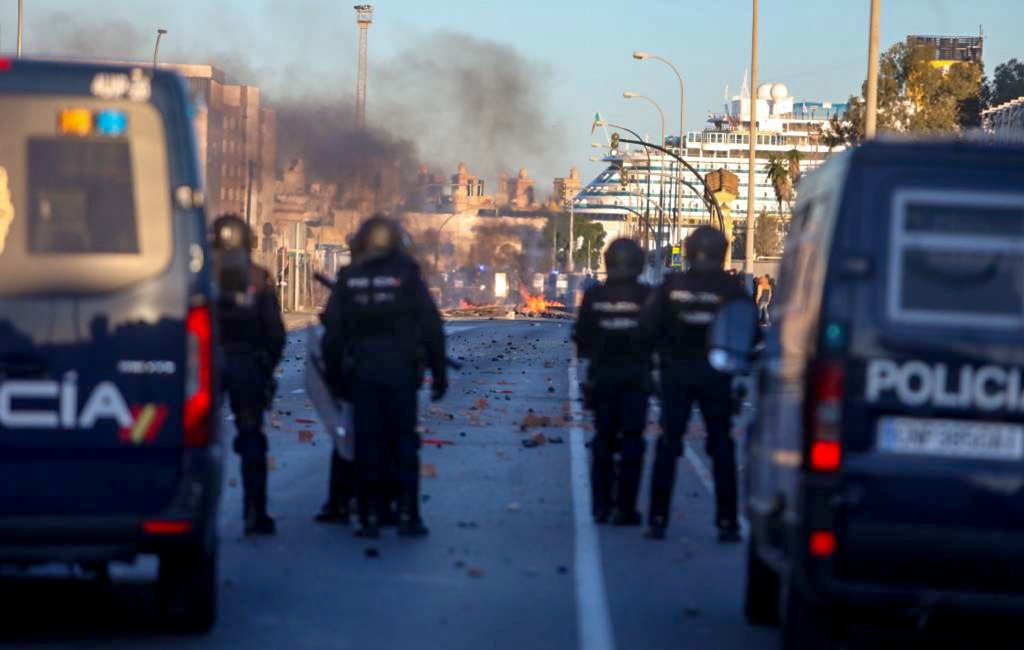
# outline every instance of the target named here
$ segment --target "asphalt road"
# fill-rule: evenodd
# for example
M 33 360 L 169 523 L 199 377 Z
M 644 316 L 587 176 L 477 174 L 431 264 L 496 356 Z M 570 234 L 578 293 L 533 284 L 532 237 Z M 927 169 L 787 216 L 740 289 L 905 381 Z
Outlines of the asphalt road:
M 231 458 L 221 519 L 221 589 L 219 622 L 207 637 L 178 636 L 161 632 L 155 621 L 152 583 L 156 566 L 152 558 L 115 568 L 113 585 L 104 585 L 56 566 L 0 580 L 0 647 L 177 648 L 378 648 L 647 650 L 677 648 L 767 648 L 776 645 L 776 631 L 748 626 L 741 615 L 744 547 L 714 542 L 711 498 L 697 431 L 690 460 L 682 460 L 668 540 L 659 543 L 642 538 L 642 528 L 595 528 L 586 515 L 585 449 L 590 426 L 571 400 L 570 321 L 461 321 L 449 325 L 451 356 L 464 359 L 465 369 L 454 374 L 450 396 L 439 405 L 422 404 L 423 513 L 432 535 L 422 540 L 400 540 L 388 529 L 381 540 L 370 543 L 354 538 L 351 529 L 311 522 L 326 493 L 329 441 L 315 423 L 302 388 L 303 332 L 292 333 L 268 433 L 271 441 L 270 507 L 280 530 L 274 538 L 248 539 L 242 537 L 237 459 Z M 527 449 L 522 440 L 541 433 L 546 443 Z M 542 420 L 520 427 L 530 408 Z

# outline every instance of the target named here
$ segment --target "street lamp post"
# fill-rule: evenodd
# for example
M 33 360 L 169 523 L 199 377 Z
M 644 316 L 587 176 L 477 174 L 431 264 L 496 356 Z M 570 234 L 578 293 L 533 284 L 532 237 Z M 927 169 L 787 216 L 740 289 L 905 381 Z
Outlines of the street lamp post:
M 757 101 L 758 51 L 758 0 L 752 0 L 752 36 L 751 65 L 749 151 L 748 187 L 744 271 L 752 275 L 754 271 L 755 200 L 756 186 L 756 167 Z
M 18 11 L 17 18 L 18 22 L 17 27 L 17 45 L 16 52 L 17 58 L 21 58 L 22 54 L 23 46 L 24 18 L 24 0 L 18 0 Z
M 434 270 L 435 276 L 439 276 L 439 271 L 438 267 L 439 263 L 439 253 L 441 237 L 441 234 L 447 223 L 457 214 L 453 213 L 446 218 L 438 229 L 435 242 L 434 251 Z
M 876 133 L 877 113 L 877 94 L 879 59 L 879 24 L 880 0 L 871 0 L 869 36 L 868 70 L 866 96 L 865 129 L 865 138 L 869 139 L 874 137 Z
M 154 48 L 153 57 L 153 66 L 154 70 L 157 67 L 158 55 L 160 43 L 162 36 L 168 33 L 167 29 L 159 28 L 157 31 L 157 35 Z
M 566 271 L 569 275 L 574 272 L 573 248 L 575 240 L 574 237 L 574 207 L 575 195 L 568 198 L 569 208 L 569 238 Z

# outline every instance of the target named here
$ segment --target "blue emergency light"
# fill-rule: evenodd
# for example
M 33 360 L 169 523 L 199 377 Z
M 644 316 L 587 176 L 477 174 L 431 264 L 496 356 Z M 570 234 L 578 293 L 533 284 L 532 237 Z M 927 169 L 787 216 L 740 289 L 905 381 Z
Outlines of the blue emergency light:
M 101 110 L 95 114 L 95 132 L 100 135 L 109 136 L 119 136 L 124 135 L 127 129 L 127 117 L 125 113 L 121 111 L 113 110 Z

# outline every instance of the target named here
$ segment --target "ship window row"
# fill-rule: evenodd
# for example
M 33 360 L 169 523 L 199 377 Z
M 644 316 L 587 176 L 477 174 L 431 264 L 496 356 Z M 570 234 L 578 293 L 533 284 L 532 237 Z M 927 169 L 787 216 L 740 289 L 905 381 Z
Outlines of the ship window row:
M 721 132 L 710 132 L 708 133 L 690 133 L 687 137 L 688 143 L 701 144 L 749 144 L 749 134 L 744 134 Z M 756 141 L 758 145 L 773 146 L 805 146 L 815 144 L 810 137 L 784 134 L 780 135 L 771 135 L 766 134 L 757 136 Z M 799 125 L 800 132 L 807 130 L 809 126 Z M 820 132 L 820 125 L 815 131 Z

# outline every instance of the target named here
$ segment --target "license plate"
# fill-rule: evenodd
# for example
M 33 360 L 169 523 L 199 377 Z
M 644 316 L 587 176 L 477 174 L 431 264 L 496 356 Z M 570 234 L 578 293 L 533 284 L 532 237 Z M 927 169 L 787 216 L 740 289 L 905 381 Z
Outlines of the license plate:
M 877 448 L 881 453 L 984 460 L 1013 461 L 1024 458 L 1024 425 L 1015 424 L 898 417 L 884 417 L 879 419 L 877 427 Z

